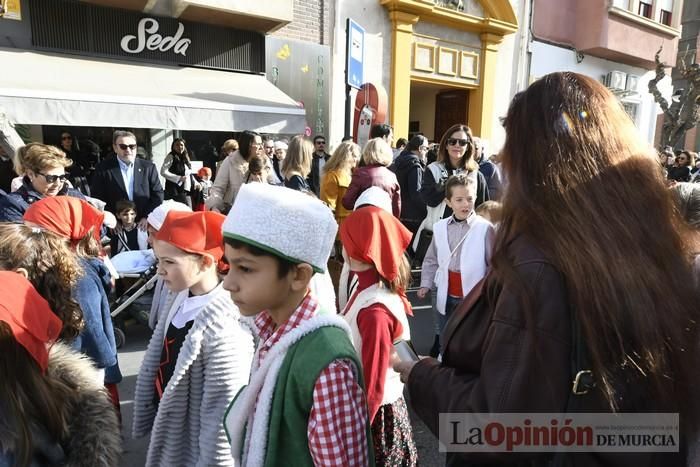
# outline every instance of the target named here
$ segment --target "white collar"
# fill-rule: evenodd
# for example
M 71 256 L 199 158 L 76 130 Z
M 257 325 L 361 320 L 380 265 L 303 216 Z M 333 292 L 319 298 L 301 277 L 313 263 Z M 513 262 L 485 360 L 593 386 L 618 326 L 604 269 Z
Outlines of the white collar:
M 213 294 L 217 293 L 222 286 L 220 282 L 216 287 L 206 294 L 197 296 L 189 296 L 183 300 L 171 321 L 172 325 L 179 329 L 183 328 L 188 322 L 196 318 L 198 314 L 211 300 Z

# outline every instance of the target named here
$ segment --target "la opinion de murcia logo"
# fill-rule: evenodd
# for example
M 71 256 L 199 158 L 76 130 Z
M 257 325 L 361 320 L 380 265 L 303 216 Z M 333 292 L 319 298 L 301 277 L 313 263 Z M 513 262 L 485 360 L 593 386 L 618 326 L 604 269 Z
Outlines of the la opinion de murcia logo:
M 166 52 L 172 49 L 174 53 L 186 56 L 186 52 L 192 40 L 187 38 L 182 38 L 184 31 L 184 27 L 182 23 L 178 23 L 178 29 L 174 36 L 163 36 L 157 33 L 159 29 L 159 24 L 157 20 L 150 18 L 144 18 L 139 21 L 137 35 L 124 35 L 120 43 L 122 50 L 128 53 L 135 54 L 141 53 L 144 49 L 153 50 L 158 50 L 162 52 Z M 135 49 L 130 47 L 131 41 L 137 41 Z

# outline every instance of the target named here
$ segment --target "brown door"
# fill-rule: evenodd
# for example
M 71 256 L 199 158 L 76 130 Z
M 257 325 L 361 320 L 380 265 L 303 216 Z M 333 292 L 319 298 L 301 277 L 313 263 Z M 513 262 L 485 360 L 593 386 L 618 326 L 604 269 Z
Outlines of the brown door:
M 434 139 L 438 143 L 449 127 L 455 124 L 467 124 L 468 94 L 468 90 L 447 90 L 438 93 L 436 96 L 435 107 L 435 128 Z

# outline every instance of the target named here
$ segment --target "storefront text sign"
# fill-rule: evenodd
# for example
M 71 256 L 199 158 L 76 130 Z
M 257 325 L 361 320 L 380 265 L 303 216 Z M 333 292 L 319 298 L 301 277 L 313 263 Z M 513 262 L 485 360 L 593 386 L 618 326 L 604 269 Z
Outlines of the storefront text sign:
M 156 51 L 166 52 L 172 49 L 174 53 L 180 54 L 186 57 L 186 52 L 192 40 L 186 38 L 182 38 L 184 31 L 184 27 L 182 23 L 178 23 L 178 29 L 174 36 L 163 36 L 157 33 L 159 29 L 159 24 L 157 20 L 150 18 L 144 18 L 139 21 L 137 35 L 125 35 L 120 42 L 121 49 L 128 53 L 135 54 L 141 53 L 145 49 Z M 131 48 L 129 44 L 136 40 L 136 48 Z
M 35 49 L 74 53 L 89 56 L 114 58 L 127 61 L 204 68 L 260 74 L 265 72 L 265 35 L 260 32 L 215 25 L 156 15 L 146 15 L 142 12 L 108 7 L 83 1 L 67 0 L 21 0 L 27 3 L 29 12 L 25 21 L 31 24 L 31 44 Z

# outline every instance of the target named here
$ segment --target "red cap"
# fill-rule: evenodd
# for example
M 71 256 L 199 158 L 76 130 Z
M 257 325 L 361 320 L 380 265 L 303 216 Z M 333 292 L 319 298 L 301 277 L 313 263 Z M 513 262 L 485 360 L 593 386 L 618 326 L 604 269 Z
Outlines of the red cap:
M 48 353 L 47 344 L 53 343 L 57 339 L 62 328 L 62 322 L 51 310 L 45 299 L 39 295 L 30 282 L 18 273 L 7 271 L 0 271 L 0 321 L 7 323 L 17 342 L 24 347 L 37 363 L 44 373 L 48 364 Z
M 190 253 L 211 256 L 217 261 L 223 257 L 224 250 L 222 228 L 225 218 L 222 214 L 210 211 L 185 212 L 175 211 L 169 211 L 161 228 L 157 233 L 155 239 L 167 242 L 182 250 Z

